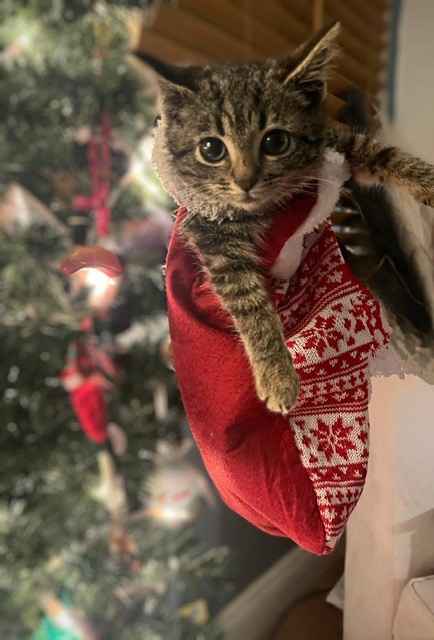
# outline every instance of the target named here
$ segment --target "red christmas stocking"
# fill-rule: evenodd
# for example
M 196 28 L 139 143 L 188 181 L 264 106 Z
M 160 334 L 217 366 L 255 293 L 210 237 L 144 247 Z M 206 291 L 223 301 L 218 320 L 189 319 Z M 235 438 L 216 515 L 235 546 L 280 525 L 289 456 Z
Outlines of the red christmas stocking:
M 97 445 L 102 445 L 106 443 L 108 438 L 108 413 L 106 396 L 107 380 L 101 373 L 97 371 L 87 356 L 87 351 L 80 348 L 79 344 L 73 342 L 69 348 L 67 364 L 61 374 L 62 384 L 69 393 L 72 406 L 75 414 L 86 436 Z
M 280 273 L 282 260 L 295 255 L 302 262 L 290 279 L 269 279 L 269 290 L 283 325 L 288 348 L 291 352 L 302 385 L 297 405 L 288 417 L 272 414 L 256 396 L 250 365 L 228 314 L 223 310 L 211 284 L 198 267 L 197 257 L 185 247 L 179 232 L 180 221 L 186 210 L 179 212 L 168 253 L 166 277 L 170 327 L 175 369 L 190 425 L 208 471 L 224 501 L 234 510 L 261 529 L 274 535 L 290 537 L 306 550 L 323 555 L 333 549 L 362 491 L 367 470 L 368 448 L 369 361 L 379 347 L 387 343 L 389 336 L 383 325 L 379 305 L 345 265 L 329 220 L 306 234 L 306 222 L 315 218 L 316 198 L 295 199 L 275 215 L 263 255 L 263 265 L 275 275 Z

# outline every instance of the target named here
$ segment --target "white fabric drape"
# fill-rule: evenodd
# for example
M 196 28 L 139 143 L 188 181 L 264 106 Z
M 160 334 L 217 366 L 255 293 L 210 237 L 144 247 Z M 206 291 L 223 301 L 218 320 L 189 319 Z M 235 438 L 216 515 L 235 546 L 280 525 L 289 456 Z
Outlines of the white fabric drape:
M 372 382 L 372 397 L 370 405 L 371 431 L 371 447 L 367 480 L 363 494 L 349 521 L 347 532 L 347 544 L 345 580 L 344 640 L 391 640 L 393 621 L 401 592 L 409 579 L 434 573 L 434 387 L 411 374 L 402 379 L 395 376 L 374 378 Z

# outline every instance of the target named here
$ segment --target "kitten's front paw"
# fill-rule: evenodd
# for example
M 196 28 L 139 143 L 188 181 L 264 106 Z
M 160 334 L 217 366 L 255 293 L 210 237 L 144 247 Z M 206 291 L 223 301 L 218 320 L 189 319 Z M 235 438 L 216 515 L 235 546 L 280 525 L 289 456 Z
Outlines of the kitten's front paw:
M 285 415 L 289 413 L 296 403 L 300 387 L 298 377 L 290 358 L 276 366 L 267 367 L 256 380 L 257 393 L 259 398 L 266 403 L 267 407 L 271 412 L 278 413 Z

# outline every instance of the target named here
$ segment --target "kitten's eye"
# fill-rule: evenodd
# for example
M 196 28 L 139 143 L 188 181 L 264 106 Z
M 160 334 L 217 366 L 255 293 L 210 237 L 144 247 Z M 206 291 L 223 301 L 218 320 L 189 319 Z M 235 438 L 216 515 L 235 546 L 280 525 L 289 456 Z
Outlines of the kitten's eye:
M 225 156 L 227 152 L 226 148 L 223 142 L 218 138 L 213 137 L 209 137 L 202 140 L 199 145 L 199 150 L 201 155 L 203 159 L 210 163 L 215 163 L 221 161 Z
M 290 139 L 289 135 L 286 131 L 277 129 L 268 132 L 263 138 L 261 144 L 261 149 L 264 154 L 273 156 L 283 154 L 288 148 L 290 143 Z

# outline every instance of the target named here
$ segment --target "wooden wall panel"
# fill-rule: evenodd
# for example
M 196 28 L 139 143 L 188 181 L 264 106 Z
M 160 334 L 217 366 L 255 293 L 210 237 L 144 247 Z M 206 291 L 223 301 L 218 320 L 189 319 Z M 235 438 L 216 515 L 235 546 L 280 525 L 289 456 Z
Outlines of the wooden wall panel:
M 259 20 L 253 18 L 243 9 L 243 3 L 236 3 L 232 0 L 203 0 L 199 2 L 195 0 L 183 0 L 182 7 L 195 15 L 199 15 L 218 28 L 226 31 L 242 42 L 248 43 L 259 57 L 271 57 L 281 55 L 283 51 L 292 49 L 287 36 L 276 31 L 274 27 Z
M 278 0 L 279 4 L 284 7 L 286 11 L 292 14 L 297 17 L 300 22 L 307 24 L 310 30 L 314 29 L 313 24 L 313 16 L 315 7 L 318 3 L 313 0 L 299 0 L 297 3 L 293 0 Z
M 303 21 L 299 19 L 293 11 L 289 11 L 279 0 L 248 0 L 231 0 L 236 4 L 244 8 L 248 8 L 252 21 L 259 21 L 267 25 L 285 38 L 288 44 L 287 49 L 300 45 L 312 32 L 310 20 Z
M 336 72 L 330 84 L 330 91 L 335 95 L 348 86 L 356 85 L 369 93 L 374 104 L 375 97 L 384 85 L 383 75 L 387 64 L 386 58 L 388 26 L 387 18 L 388 0 L 180 0 L 177 7 L 162 5 L 150 27 L 143 27 L 140 48 L 170 62 L 181 63 L 212 63 L 228 60 L 247 60 L 281 56 L 299 45 L 314 32 L 314 22 L 323 24 L 338 19 L 343 26 L 339 42 L 342 52 L 337 61 Z M 332 99 L 330 103 L 332 112 L 336 111 L 340 101 Z

